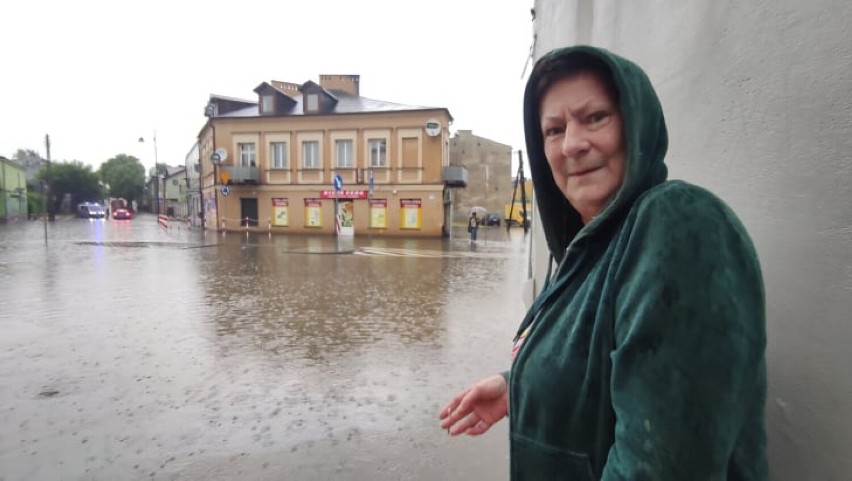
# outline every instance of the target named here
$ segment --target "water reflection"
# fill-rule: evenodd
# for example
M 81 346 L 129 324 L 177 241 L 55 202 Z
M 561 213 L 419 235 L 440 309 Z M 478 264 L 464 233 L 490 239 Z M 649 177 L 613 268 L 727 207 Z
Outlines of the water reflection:
M 356 239 L 342 244 L 329 237 L 204 234 L 175 228 L 163 231 L 152 218 L 139 217 L 130 222 L 63 220 L 51 225 L 46 248 L 41 225 L 0 226 L 0 292 L 4 292 L 0 336 L 0 479 L 394 479 L 506 478 L 504 427 L 479 440 L 449 440 L 436 426 L 436 409 L 452 393 L 474 378 L 506 367 L 511 334 L 523 310 L 518 287 L 524 274 L 526 244 L 522 236 L 496 232 L 473 250 L 466 240 Z
M 201 282 L 213 311 L 217 335 L 227 341 L 219 343 L 225 352 L 241 349 L 259 349 L 288 363 L 304 361 L 321 362 L 353 355 L 372 344 L 383 343 L 385 347 L 415 343 L 434 344 L 444 327 L 445 319 L 441 311 L 447 300 L 446 273 L 450 259 L 444 256 L 441 241 L 400 241 L 395 244 L 399 251 L 393 255 L 375 255 L 375 248 L 388 248 L 388 241 L 370 242 L 371 254 L 359 255 L 358 245 L 340 247 L 332 238 L 278 238 L 266 243 L 234 238 L 204 251 Z M 429 257 L 413 257 L 398 253 L 407 249 L 415 251 L 431 250 L 437 253 Z M 464 258 L 451 260 L 464 263 Z

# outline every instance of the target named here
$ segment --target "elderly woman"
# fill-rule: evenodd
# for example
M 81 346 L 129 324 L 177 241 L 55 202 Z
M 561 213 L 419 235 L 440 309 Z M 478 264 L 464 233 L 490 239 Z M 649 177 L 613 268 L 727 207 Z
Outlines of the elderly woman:
M 441 426 L 453 434 L 480 435 L 505 416 L 509 417 L 511 472 L 512 480 L 768 480 L 764 415 L 766 383 L 764 294 L 760 268 L 751 240 L 731 209 L 707 190 L 679 181 L 666 181 L 667 135 L 661 105 L 646 75 L 635 64 L 602 49 L 575 47 L 552 51 L 537 62 L 525 90 L 524 113 L 527 147 L 539 211 L 548 246 L 557 267 L 521 324 L 513 346 L 511 371 L 482 380 L 458 394 L 440 411 Z

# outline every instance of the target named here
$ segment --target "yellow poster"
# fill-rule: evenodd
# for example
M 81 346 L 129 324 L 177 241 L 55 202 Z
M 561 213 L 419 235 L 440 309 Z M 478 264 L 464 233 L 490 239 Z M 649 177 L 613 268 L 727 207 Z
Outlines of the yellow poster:
M 370 213 L 370 228 L 387 228 L 387 199 L 373 199 L 369 201 Z
M 305 227 L 322 227 L 322 203 L 321 199 L 304 199 L 305 209 Z
M 289 200 L 286 198 L 272 198 L 273 208 L 273 226 L 289 226 L 289 217 L 288 212 Z
M 400 199 L 401 215 L 400 225 L 402 229 L 421 229 L 421 199 Z

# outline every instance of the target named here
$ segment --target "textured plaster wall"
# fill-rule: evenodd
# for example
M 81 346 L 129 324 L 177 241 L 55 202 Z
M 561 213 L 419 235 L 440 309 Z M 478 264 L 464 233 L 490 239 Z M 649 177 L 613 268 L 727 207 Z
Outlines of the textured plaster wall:
M 486 208 L 488 212 L 497 212 L 502 219 L 505 204 L 510 204 L 512 195 L 511 146 L 475 135 L 469 130 L 460 130 L 450 139 L 450 165 L 463 165 L 468 170 L 468 185 L 464 188 L 456 188 L 453 208 L 455 222 L 466 223 L 472 207 L 478 206 Z
M 581 43 L 603 46 L 632 59 L 645 68 L 657 88 L 666 113 L 671 142 L 667 160 L 671 178 L 681 178 L 707 187 L 728 202 L 742 219 L 756 243 L 764 271 L 767 295 L 769 393 L 767 414 L 773 480 L 848 480 L 852 471 L 852 271 L 852 23 L 852 4 L 847 0 L 812 0 L 685 2 L 678 0 L 639 2 L 608 0 L 539 0 L 535 2 L 536 58 L 553 47 Z M 540 279 L 545 248 L 539 231 L 532 258 Z

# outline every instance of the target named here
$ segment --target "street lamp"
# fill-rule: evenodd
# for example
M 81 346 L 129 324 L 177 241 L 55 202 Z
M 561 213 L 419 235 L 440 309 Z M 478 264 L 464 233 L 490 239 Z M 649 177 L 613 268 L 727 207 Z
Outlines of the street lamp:
M 157 180 L 156 190 L 159 191 L 159 179 L 163 177 L 161 177 L 158 171 L 158 160 L 157 143 L 156 129 L 153 130 L 153 142 L 155 162 L 154 169 L 154 176 Z M 157 203 L 157 214 L 160 215 L 159 198 L 159 193 L 158 191 L 155 199 Z M 144 143 L 145 141 L 144 137 L 139 136 L 138 143 Z M 165 202 L 165 191 L 164 193 L 164 204 Z

